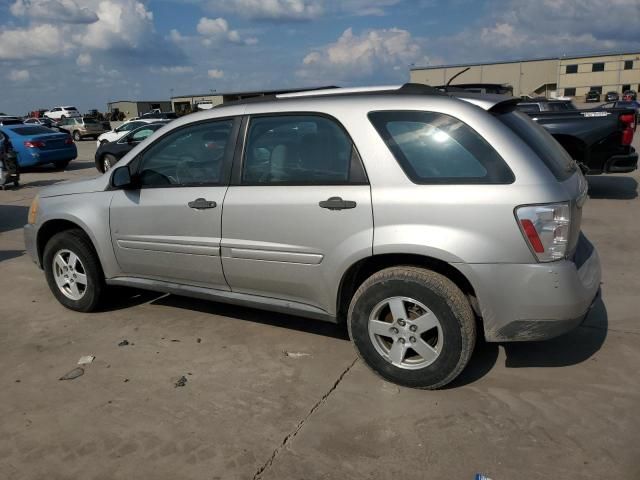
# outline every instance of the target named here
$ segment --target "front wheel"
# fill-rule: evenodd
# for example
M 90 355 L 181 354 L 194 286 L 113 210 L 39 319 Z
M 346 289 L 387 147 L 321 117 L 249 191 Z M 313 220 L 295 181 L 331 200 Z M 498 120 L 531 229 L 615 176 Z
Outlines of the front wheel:
M 43 257 L 43 264 L 48 285 L 54 295 L 61 304 L 72 310 L 84 312 L 90 312 L 95 310 L 99 304 L 105 290 L 103 274 L 98 258 L 89 240 L 81 230 L 68 230 L 54 235 L 46 245 Z
M 112 155 L 110 154 L 106 154 L 103 156 L 102 163 L 102 172 L 106 172 L 112 168 L 118 160 Z
M 74 141 L 79 142 L 83 139 L 82 138 L 79 132 L 76 130 L 75 132 L 74 130 L 73 137 Z
M 464 294 L 451 280 L 435 272 L 417 267 L 404 266 L 388 268 L 374 274 L 359 287 L 350 304 L 347 322 L 350 336 L 360 356 L 371 369 L 385 379 L 403 386 L 426 389 L 435 389 L 445 386 L 456 378 L 468 363 L 474 348 L 476 337 L 476 328 L 474 315 L 470 305 Z

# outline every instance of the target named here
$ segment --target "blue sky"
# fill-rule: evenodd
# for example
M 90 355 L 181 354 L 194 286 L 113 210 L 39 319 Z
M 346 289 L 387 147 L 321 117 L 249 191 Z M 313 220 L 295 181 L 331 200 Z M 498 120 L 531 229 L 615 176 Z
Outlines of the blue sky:
M 599 0 L 233 0 L 0 0 L 0 80 L 3 87 L 0 97 L 0 111 L 22 115 L 29 110 L 73 103 L 83 110 L 94 108 L 105 110 L 107 101 L 123 99 L 157 100 L 180 94 L 268 89 L 320 85 L 357 85 L 407 82 L 410 65 L 475 62 L 614 51 L 640 51 L 640 0 L 607 0 L 606 5 Z

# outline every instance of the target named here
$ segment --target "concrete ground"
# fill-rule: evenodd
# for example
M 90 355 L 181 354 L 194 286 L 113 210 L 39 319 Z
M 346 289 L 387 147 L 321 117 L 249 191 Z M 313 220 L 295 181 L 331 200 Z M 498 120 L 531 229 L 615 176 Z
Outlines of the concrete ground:
M 21 188 L 0 193 L 0 477 L 10 479 L 256 479 L 472 479 L 478 471 L 496 480 L 519 479 L 640 479 L 640 375 L 640 279 L 638 174 L 589 177 L 591 197 L 584 210 L 583 229 L 600 250 L 603 266 L 603 298 L 581 328 L 553 341 L 525 344 L 480 344 L 463 375 L 447 389 L 433 392 L 404 389 L 378 379 L 358 360 L 343 328 L 294 317 L 171 296 L 124 291 L 99 314 L 69 312 L 52 298 L 43 275 L 25 254 L 21 228 L 26 221 L 28 205 L 40 188 L 64 180 L 94 176 L 93 141 L 80 143 L 80 157 L 63 173 L 44 168 L 23 174 Z M 74 368 L 81 355 L 96 355 L 83 376 L 69 382 L 57 379 Z M 184 387 L 174 387 L 181 375 L 188 379 Z

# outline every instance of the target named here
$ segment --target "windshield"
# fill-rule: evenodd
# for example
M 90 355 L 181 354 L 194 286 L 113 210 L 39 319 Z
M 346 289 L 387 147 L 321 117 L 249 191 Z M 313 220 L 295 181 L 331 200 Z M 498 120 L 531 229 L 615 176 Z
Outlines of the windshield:
M 500 121 L 510 129 L 533 150 L 549 169 L 558 180 L 562 181 L 570 177 L 577 168 L 576 164 L 563 147 L 543 128 L 530 119 L 526 114 L 516 111 L 507 113 L 496 116 Z

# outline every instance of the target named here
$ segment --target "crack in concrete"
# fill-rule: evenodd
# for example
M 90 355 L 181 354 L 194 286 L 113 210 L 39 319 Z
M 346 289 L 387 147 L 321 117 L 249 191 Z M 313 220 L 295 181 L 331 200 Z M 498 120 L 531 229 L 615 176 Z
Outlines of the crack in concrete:
M 271 466 L 281 450 L 285 448 L 292 441 L 302 428 L 306 422 L 317 409 L 324 404 L 330 395 L 334 392 L 345 376 L 357 362 L 358 358 L 355 358 L 351 363 L 339 376 L 331 387 L 314 405 L 305 416 L 297 425 L 295 429 L 287 435 L 285 437 L 281 443 L 275 449 L 269 458 L 256 472 L 253 477 L 253 480 L 258 480 L 267 469 Z

